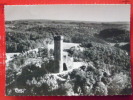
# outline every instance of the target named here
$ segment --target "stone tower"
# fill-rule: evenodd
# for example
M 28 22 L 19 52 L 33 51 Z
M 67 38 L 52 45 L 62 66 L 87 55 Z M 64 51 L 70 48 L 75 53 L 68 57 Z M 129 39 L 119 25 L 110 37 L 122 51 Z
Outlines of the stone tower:
M 64 71 L 63 70 L 63 36 L 58 35 L 54 37 L 54 72 L 57 73 Z

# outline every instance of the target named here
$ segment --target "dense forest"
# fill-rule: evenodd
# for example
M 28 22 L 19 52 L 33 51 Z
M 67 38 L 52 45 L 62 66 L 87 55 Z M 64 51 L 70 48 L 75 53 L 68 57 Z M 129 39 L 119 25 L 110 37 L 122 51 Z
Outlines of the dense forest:
M 41 95 L 46 95 L 51 96 L 56 95 L 71 96 L 75 96 L 92 95 L 90 96 L 99 95 L 130 95 L 132 92 L 131 87 L 130 64 L 130 38 L 129 23 L 125 22 L 112 22 L 108 23 L 96 22 L 86 22 L 64 21 L 37 20 L 21 20 L 17 21 L 6 21 L 6 45 L 7 53 L 19 53 L 19 55 L 15 55 L 12 60 L 6 63 L 6 95 L 10 96 L 14 95 L 21 96 L 27 96 L 32 95 L 36 96 Z M 74 62 L 84 62 L 88 64 L 85 66 L 81 66 L 77 68 L 59 73 L 54 73 L 53 71 L 54 61 L 53 57 L 54 55 L 54 51 L 48 51 L 47 44 L 52 42 L 55 35 L 64 35 L 64 42 L 79 43 L 79 47 L 84 49 L 81 51 L 80 49 L 72 48 L 66 50 L 69 56 L 73 58 Z
M 105 23 L 87 22 L 78 22 L 60 21 L 48 21 L 44 20 L 40 21 L 28 21 L 24 20 L 26 21 L 7 21 L 6 24 L 6 46 L 7 52 L 20 52 L 24 51 L 45 45 L 46 42 L 43 41 L 47 41 L 47 39 L 52 41 L 54 35 L 62 35 L 65 37 L 64 41 L 67 42 L 80 43 L 84 42 L 88 42 L 93 41 L 91 42 L 96 42 L 105 44 L 109 42 L 113 43 L 122 42 L 129 42 L 129 24 L 127 23 L 119 23 L 121 22 L 115 23 Z

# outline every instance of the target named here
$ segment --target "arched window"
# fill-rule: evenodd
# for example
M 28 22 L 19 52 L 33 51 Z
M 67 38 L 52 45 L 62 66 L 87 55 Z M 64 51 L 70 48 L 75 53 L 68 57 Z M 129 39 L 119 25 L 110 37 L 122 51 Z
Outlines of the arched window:
M 66 63 L 63 63 L 63 71 L 66 71 L 67 69 Z

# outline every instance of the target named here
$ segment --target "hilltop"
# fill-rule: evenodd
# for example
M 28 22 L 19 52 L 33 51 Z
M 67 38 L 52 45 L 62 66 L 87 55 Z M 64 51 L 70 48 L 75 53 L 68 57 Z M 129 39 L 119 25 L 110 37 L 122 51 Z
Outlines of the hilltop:
M 74 51 L 72 48 L 72 55 L 76 61 L 78 56 L 81 62 L 82 61 L 87 63 L 87 65 L 86 66 L 82 66 L 69 70 L 59 73 L 53 73 L 54 60 L 52 56 L 48 57 L 47 56 L 46 48 L 44 47 L 31 50 L 14 57 L 13 60 L 9 61 L 9 62 L 6 67 L 6 77 L 7 83 L 6 85 L 7 89 L 6 91 L 7 95 L 71 95 L 69 96 L 76 95 L 116 95 L 118 94 L 123 95 L 124 91 L 128 91 L 127 94 L 131 94 L 130 73 L 130 67 L 129 56 L 126 51 L 106 44 L 96 43 L 91 43 L 90 47 L 90 42 L 89 44 L 85 44 L 81 46 L 86 49 L 82 51 L 82 52 L 75 49 Z M 15 92 L 21 90 L 25 91 L 22 93 Z M 86 86 L 85 87 L 80 85 L 81 83 Z M 28 54 L 26 53 L 29 52 Z

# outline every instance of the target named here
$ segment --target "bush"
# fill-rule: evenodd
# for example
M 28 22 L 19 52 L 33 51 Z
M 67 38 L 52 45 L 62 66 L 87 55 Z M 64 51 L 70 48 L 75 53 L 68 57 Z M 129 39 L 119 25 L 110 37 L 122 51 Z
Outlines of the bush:
M 112 80 L 110 84 L 108 86 L 108 91 L 110 95 L 116 95 L 120 94 L 123 90 L 124 89 L 126 88 L 130 81 L 129 82 L 128 77 L 125 73 L 124 75 L 121 71 L 121 73 L 115 75 Z

